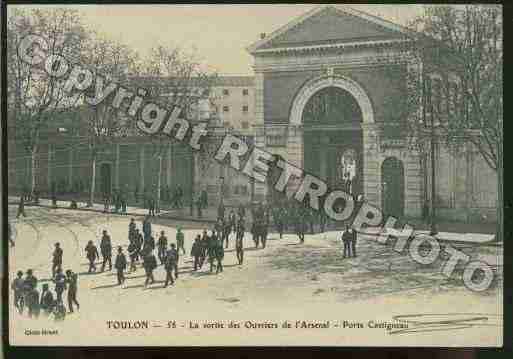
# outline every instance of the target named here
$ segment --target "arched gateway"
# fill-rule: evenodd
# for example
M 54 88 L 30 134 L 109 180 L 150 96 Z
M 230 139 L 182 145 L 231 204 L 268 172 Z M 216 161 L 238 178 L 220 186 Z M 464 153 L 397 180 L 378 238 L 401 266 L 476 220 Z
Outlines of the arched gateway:
M 304 170 L 326 181 L 330 188 L 337 188 L 356 195 L 364 193 L 364 170 L 363 123 L 373 123 L 374 119 L 372 105 L 365 91 L 354 80 L 344 77 L 335 77 L 331 76 L 318 78 L 308 81 L 301 89 L 294 100 L 290 117 L 292 125 L 301 125 L 303 130 L 303 166 Z

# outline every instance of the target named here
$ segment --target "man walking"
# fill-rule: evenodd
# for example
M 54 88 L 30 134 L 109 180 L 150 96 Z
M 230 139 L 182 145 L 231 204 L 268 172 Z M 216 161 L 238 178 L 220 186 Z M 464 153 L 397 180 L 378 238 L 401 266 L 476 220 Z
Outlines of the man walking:
M 170 250 L 167 252 L 165 266 L 166 274 L 165 287 L 167 287 L 169 283 L 170 282 L 173 286 L 174 282 L 173 275 L 173 270 L 175 273 L 175 277 L 177 280 L 178 276 L 178 252 L 175 247 L 175 246 L 174 242 L 173 244 L 172 242 Z
M 55 243 L 55 249 L 53 253 L 52 266 L 52 278 L 54 278 L 55 274 L 58 269 L 62 269 L 62 265 L 63 251 L 60 247 L 60 243 L 56 242 L 58 243 Z
M 117 275 L 118 285 L 120 285 L 124 283 L 125 282 L 124 271 L 126 269 L 127 265 L 127 261 L 120 245 L 118 248 L 118 253 L 116 257 L 115 263 L 115 267 L 117 271 Z
M 20 314 L 22 314 L 24 305 L 24 300 L 23 296 L 24 286 L 23 272 L 18 270 L 17 274 L 17 278 L 14 279 L 11 285 L 11 288 L 14 292 L 14 304 L 15 306 L 18 310 Z
M 70 313 L 73 313 L 73 305 L 74 303 L 79 311 L 80 306 L 77 300 L 78 279 L 78 275 L 71 270 L 69 268 L 66 272 L 66 279 L 68 286 L 68 290 L 67 295 L 69 310 Z
M 53 280 L 55 284 L 55 291 L 57 296 L 57 300 L 62 300 L 62 295 L 64 291 L 66 288 L 66 278 L 64 274 L 63 275 L 62 270 L 63 269 L 59 268 Z
M 89 261 L 89 268 L 88 273 L 95 272 L 96 272 L 95 260 L 99 258 L 99 256 L 98 251 L 92 240 L 90 240 L 85 248 L 86 256 Z
M 236 239 L 235 244 L 236 254 L 239 265 L 243 265 L 243 260 L 244 252 L 243 245 L 244 227 L 242 219 L 240 219 L 238 223 L 242 222 L 242 224 L 239 224 L 237 227 Z
M 18 205 L 18 209 L 16 218 L 18 219 L 20 215 L 23 215 L 23 217 L 26 217 L 25 208 L 25 200 L 23 196 L 23 194 L 20 198 L 20 201 Z
M 43 312 L 43 313 L 47 318 L 53 312 L 54 304 L 54 300 L 52 292 L 49 289 L 49 285 L 45 282 L 42 287 L 42 291 L 40 303 L 40 308 Z
M 351 249 L 350 247 L 352 236 L 351 232 L 350 234 L 350 229 L 349 225 L 346 225 L 345 231 L 343 232 L 342 237 L 343 247 L 344 245 L 343 256 L 344 258 L 352 256 L 351 255 Z
M 196 237 L 194 242 L 192 246 L 190 255 L 194 258 L 194 271 L 197 271 L 198 267 L 201 267 L 200 263 L 201 259 L 202 252 L 201 243 L 201 238 L 199 234 Z
M 351 244 L 352 256 L 354 257 L 358 256 L 356 254 L 356 250 L 357 234 L 356 230 L 355 230 L 351 228 Z
M 157 261 L 152 249 L 146 249 L 148 250 L 142 252 L 144 252 L 144 257 L 143 266 L 145 270 L 146 276 L 145 285 L 145 289 L 148 285 L 149 284 L 153 284 L 155 281 L 153 274 L 154 269 L 157 267 Z
M 164 231 L 161 231 L 161 233 L 157 243 L 158 253 L 158 257 L 162 265 L 165 263 L 168 241 Z
M 111 239 L 106 230 L 103 230 L 103 233 L 102 238 L 100 244 L 100 248 L 103 259 L 102 267 L 101 272 L 104 272 L 106 264 L 108 261 L 109 267 L 109 271 L 113 270 L 112 269 L 112 248 Z
M 146 216 L 144 220 L 143 219 L 142 229 L 145 241 L 150 237 L 152 232 L 152 228 L 151 223 L 149 219 L 149 216 Z
M 179 252 L 180 248 L 185 256 L 184 241 L 184 235 L 180 226 L 179 228 L 178 226 L 176 236 L 177 248 L 177 252 L 178 250 Z
M 216 274 L 223 271 L 222 260 L 223 262 L 224 256 L 224 250 L 222 241 L 216 239 L 215 244 L 215 257 L 217 262 L 216 269 Z

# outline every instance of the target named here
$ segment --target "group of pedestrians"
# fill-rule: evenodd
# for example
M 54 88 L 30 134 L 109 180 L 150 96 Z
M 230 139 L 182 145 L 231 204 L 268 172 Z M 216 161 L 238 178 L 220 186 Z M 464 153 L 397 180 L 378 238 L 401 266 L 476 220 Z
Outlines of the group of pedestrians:
M 55 321 L 64 320 L 66 313 L 66 309 L 63 300 L 63 294 L 67 289 L 67 296 L 69 313 L 74 313 L 74 304 L 78 310 L 80 306 L 77 300 L 77 289 L 78 275 L 68 268 L 64 274 L 61 267 L 57 267 L 55 274 L 50 281 L 54 283 L 54 291 L 52 292 L 48 283 L 43 283 L 41 287 L 41 293 L 38 289 L 38 280 L 35 276 L 32 269 L 28 269 L 24 277 L 23 271 L 17 271 L 17 277 L 11 282 L 11 288 L 14 293 L 14 305 L 20 314 L 24 314 L 27 308 L 27 313 L 30 318 L 37 318 L 42 314 L 47 317 L 53 316 Z

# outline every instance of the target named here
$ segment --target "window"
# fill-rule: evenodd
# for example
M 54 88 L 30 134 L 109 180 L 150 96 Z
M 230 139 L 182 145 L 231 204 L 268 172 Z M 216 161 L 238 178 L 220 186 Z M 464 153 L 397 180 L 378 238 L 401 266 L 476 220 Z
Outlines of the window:
M 244 105 L 242 108 L 242 112 L 246 114 L 247 114 L 249 110 L 249 106 L 248 105 Z
M 224 96 L 228 96 L 229 94 L 229 90 L 227 89 L 223 89 L 223 94 Z
M 239 195 L 247 195 L 248 193 L 247 186 L 243 185 L 235 185 L 234 188 L 234 194 Z
M 243 129 L 248 129 L 249 127 L 249 125 L 247 121 L 242 121 L 241 125 Z
M 223 106 L 223 112 L 229 112 L 229 106 Z
M 284 135 L 278 134 L 280 135 L 270 135 L 266 136 L 266 138 L 267 146 L 272 147 L 285 147 L 286 145 L 286 136 Z
M 249 90 L 247 89 L 243 89 L 242 92 L 243 96 L 248 96 L 249 94 Z

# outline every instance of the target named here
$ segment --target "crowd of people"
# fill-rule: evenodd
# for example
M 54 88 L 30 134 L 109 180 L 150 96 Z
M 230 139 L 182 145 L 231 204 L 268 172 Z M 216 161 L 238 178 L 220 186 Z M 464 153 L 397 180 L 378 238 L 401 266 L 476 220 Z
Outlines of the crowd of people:
M 61 266 L 57 267 L 50 281 L 54 283 L 54 290 L 52 291 L 48 283 L 42 283 L 41 292 L 38 289 L 39 282 L 32 269 L 28 269 L 25 273 L 18 271 L 16 277 L 11 284 L 11 288 L 14 293 L 14 305 L 20 314 L 24 314 L 26 309 L 27 315 L 31 318 L 38 318 L 41 314 L 47 317 L 52 317 L 57 321 L 64 320 L 66 313 L 66 309 L 63 298 L 63 294 L 67 289 L 68 313 L 73 313 L 75 304 L 77 311 L 80 306 L 77 300 L 78 275 L 68 268 L 64 274 Z M 56 259 L 54 251 L 54 265 Z M 58 242 L 55 247 L 58 248 Z
M 235 238 L 235 252 L 238 265 L 242 265 L 244 261 L 244 236 L 246 229 L 246 211 L 250 209 L 252 217 L 250 231 L 255 248 L 265 248 L 269 231 L 273 225 L 281 240 L 284 233 L 291 231 L 297 235 L 300 243 L 304 243 L 306 233 L 325 232 L 329 223 L 328 217 L 321 211 L 315 211 L 305 205 L 291 200 L 269 205 L 257 203 L 247 207 L 242 205 L 226 214 L 226 208 L 221 201 L 217 211 L 217 220 L 210 231 L 206 229 L 194 239 L 189 255 L 193 260 L 193 271 L 198 271 L 208 263 L 208 272 L 217 274 L 223 272 L 223 260 L 230 241 L 230 235 Z M 164 231 L 161 231 L 156 242 L 152 229 L 151 214 L 144 218 L 140 230 L 133 217 L 129 223 L 127 257 L 122 246 L 118 246 L 116 258 L 112 261 L 112 242 L 107 230 L 103 230 L 99 245 L 99 249 L 93 241 L 89 241 L 84 250 L 89 264 L 88 273 L 96 273 L 98 260 L 101 264 L 100 272 L 117 270 L 117 285 L 123 285 L 125 281 L 125 272 L 136 272 L 139 266 L 145 270 L 145 288 L 155 282 L 154 272 L 160 264 L 166 272 L 164 286 L 173 285 L 179 276 L 180 256 L 186 254 L 184 233 L 180 227 L 177 228 L 175 243 L 170 243 Z M 73 313 L 74 305 L 79 308 L 77 297 L 77 274 L 69 269 L 63 274 L 63 251 L 59 243 L 55 243 L 52 259 L 51 280 L 54 284 L 54 291 L 50 290 L 48 282 L 43 284 L 41 294 L 37 289 L 38 281 L 30 268 L 23 279 L 23 272 L 19 271 L 11 287 L 14 292 L 15 306 L 21 314 L 27 307 L 29 317 L 37 317 L 42 313 L 47 316 L 53 315 L 56 321 L 64 319 L 66 312 L 62 294 L 67 290 L 68 312 Z M 347 225 L 341 236 L 344 257 L 356 257 L 356 232 Z M 207 205 L 207 198 L 203 193 L 197 203 L 200 208 Z M 17 214 L 24 214 L 23 198 Z M 121 196 L 121 212 L 126 209 Z M 356 205 L 363 201 L 359 198 Z

